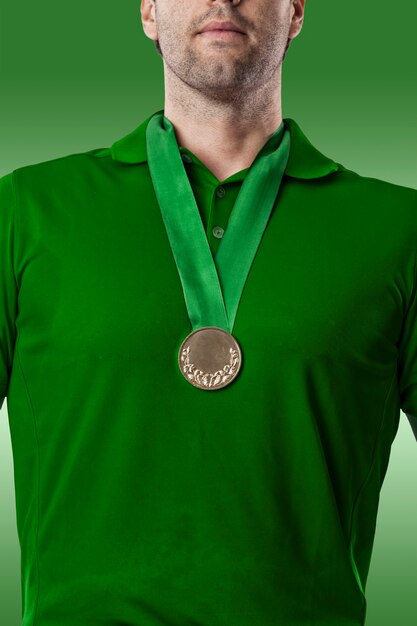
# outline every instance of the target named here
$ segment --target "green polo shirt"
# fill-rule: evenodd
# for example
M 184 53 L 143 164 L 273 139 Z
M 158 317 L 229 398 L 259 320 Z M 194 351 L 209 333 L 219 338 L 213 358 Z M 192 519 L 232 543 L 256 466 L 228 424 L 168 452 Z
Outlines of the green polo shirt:
M 357 174 L 318 151 L 292 118 L 283 118 L 291 139 L 290 155 L 277 198 L 242 293 L 233 331 L 244 355 L 240 372 L 233 384 L 209 393 L 188 383 L 178 368 L 178 350 L 191 329 L 181 283 L 147 166 L 145 134 L 148 119 L 108 148 L 99 148 L 21 167 L 0 177 L 0 398 L 6 397 L 13 453 L 17 526 L 21 550 L 22 625 L 36 626 L 363 626 L 366 612 L 365 589 L 373 543 L 380 494 L 401 410 L 417 416 L 417 190 Z M 247 168 L 220 182 L 189 150 L 179 147 L 214 256 Z M 280 129 L 269 140 L 279 145 Z

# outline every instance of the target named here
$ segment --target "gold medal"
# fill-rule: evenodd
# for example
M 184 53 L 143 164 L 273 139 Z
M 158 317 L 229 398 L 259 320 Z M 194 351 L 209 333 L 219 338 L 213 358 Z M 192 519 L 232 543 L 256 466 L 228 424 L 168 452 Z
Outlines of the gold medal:
M 178 361 L 181 373 L 189 383 L 201 389 L 214 390 L 227 386 L 236 378 L 241 366 L 242 357 L 239 345 L 233 336 L 225 330 L 215 326 L 209 326 L 197 329 L 188 335 L 183 342 L 179 350 Z

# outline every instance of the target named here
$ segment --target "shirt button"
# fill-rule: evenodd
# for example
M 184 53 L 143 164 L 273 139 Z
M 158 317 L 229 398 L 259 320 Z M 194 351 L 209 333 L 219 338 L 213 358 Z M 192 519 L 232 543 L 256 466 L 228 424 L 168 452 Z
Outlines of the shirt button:
M 221 198 L 222 198 L 226 195 L 226 191 L 224 187 L 219 187 L 216 191 L 216 195 Z
M 222 238 L 222 237 L 224 233 L 224 229 L 220 227 L 214 227 L 212 230 L 213 235 L 217 238 Z
M 182 158 L 184 162 L 189 163 L 193 162 L 192 161 L 192 158 L 186 153 L 181 153 Z

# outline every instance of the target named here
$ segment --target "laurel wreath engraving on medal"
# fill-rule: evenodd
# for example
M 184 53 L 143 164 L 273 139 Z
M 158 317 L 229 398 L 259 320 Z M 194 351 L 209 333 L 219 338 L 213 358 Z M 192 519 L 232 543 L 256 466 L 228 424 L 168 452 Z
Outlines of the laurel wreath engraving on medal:
M 190 346 L 189 346 L 181 351 L 181 361 L 183 364 L 183 371 L 187 376 L 190 381 L 194 381 L 207 387 L 215 387 L 224 383 L 234 376 L 238 369 L 239 361 L 239 356 L 238 351 L 233 348 L 229 348 L 230 358 L 230 362 L 221 369 L 213 373 L 203 371 L 190 362 Z

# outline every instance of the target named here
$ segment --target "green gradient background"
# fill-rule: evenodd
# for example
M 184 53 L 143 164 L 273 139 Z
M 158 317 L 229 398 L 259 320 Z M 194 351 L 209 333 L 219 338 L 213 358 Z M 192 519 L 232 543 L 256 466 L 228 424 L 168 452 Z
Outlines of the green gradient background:
M 134 128 L 150 113 L 164 107 L 163 62 L 141 29 L 140 0 L 117 2 L 74 0 L 66 3 L 49 0 L 0 0 L 0 175 L 20 166 L 94 148 L 107 146 Z M 386 0 L 375 3 L 353 0 L 345 2 L 307 0 L 303 30 L 292 43 L 283 66 L 282 104 L 284 117 L 294 117 L 314 145 L 327 155 L 362 174 L 417 188 L 417 7 L 416 3 L 401 4 Z M 366 626 L 415 626 L 417 618 L 417 445 L 406 416 L 402 414 L 381 496 L 373 555 L 366 592 L 368 603 Z M 5 626 L 18 626 L 20 622 L 20 553 L 16 528 L 12 454 L 5 401 L 0 417 L 0 623 Z M 211 6 L 209 0 L 193 0 L 203 16 Z

